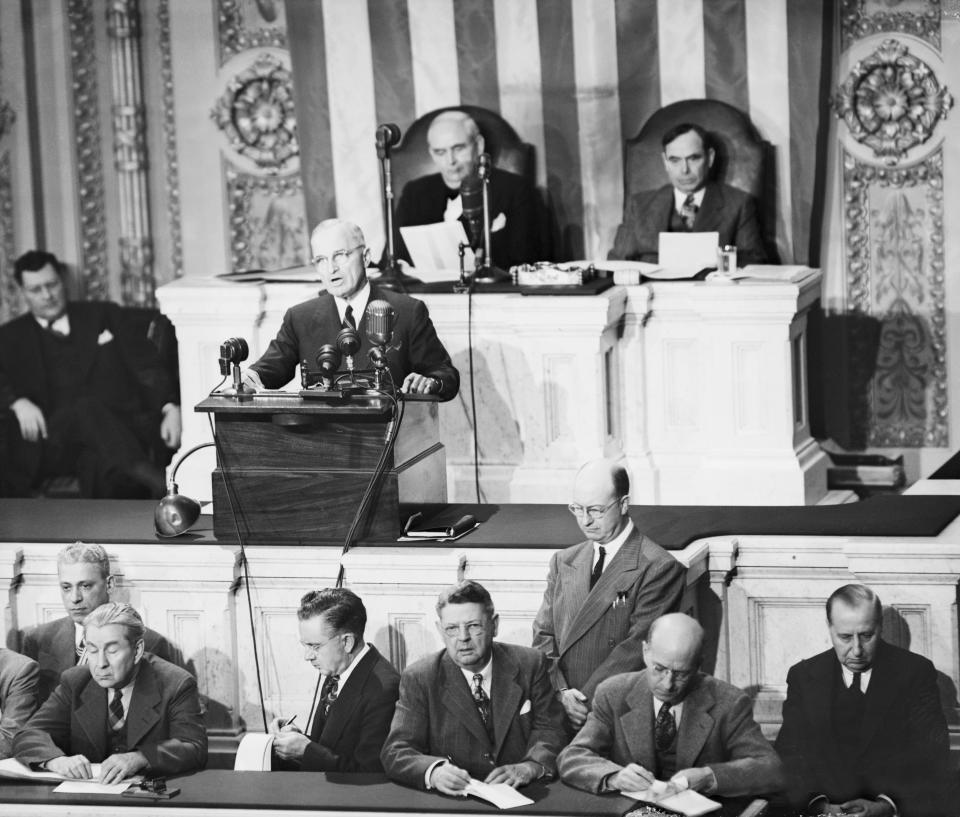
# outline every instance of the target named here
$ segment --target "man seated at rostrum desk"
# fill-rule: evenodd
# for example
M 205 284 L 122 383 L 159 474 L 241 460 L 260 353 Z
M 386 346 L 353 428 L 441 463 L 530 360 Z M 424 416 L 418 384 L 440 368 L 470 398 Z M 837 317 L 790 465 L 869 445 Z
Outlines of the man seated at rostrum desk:
M 609 258 L 657 263 L 658 259 L 659 236 L 660 232 L 719 232 L 718 245 L 736 245 L 738 266 L 766 262 L 766 254 L 761 237 L 755 200 L 750 194 L 731 186 L 709 178 L 715 159 L 715 151 L 705 130 L 698 125 L 685 122 L 669 130 L 662 138 L 663 162 L 670 182 L 656 190 L 641 191 L 628 199 L 623 223 L 619 226 Z
M 180 774 L 204 768 L 207 756 L 207 737 L 195 679 L 185 670 L 144 651 L 144 623 L 134 608 L 127 604 L 109 602 L 95 609 L 85 621 L 86 663 L 66 670 L 54 692 L 14 737 L 13 754 L 22 763 L 36 770 L 49 770 L 69 778 L 86 779 L 93 777 L 92 763 L 100 763 L 99 782 L 114 783 L 141 772 L 151 776 Z
M 832 648 L 792 666 L 787 674 L 787 696 L 783 708 L 783 722 L 775 744 L 788 774 L 788 792 L 793 805 L 808 814 L 849 814 L 861 817 L 944 817 L 959 814 L 956 762 L 951 763 L 950 743 L 933 664 L 926 658 L 882 640 L 882 605 L 876 592 L 862 584 L 848 584 L 833 592 L 825 605 Z
M 68 615 L 27 630 L 23 636 L 21 652 L 39 663 L 38 703 L 42 704 L 58 684 L 62 672 L 84 662 L 85 646 L 83 627 L 86 618 L 93 610 L 110 601 L 116 586 L 116 578 L 112 575 L 109 556 L 100 544 L 77 542 L 62 548 L 57 557 L 58 584 L 63 605 Z M 149 628 L 144 628 L 145 651 L 174 664 L 182 665 L 182 655 L 165 637 Z
M 262 356 L 244 372 L 244 384 L 256 390 L 281 388 L 293 378 L 298 364 L 304 359 L 312 364 L 321 346 L 336 343 L 337 334 L 348 325 L 358 330 L 361 346 L 354 359 L 366 362 L 371 346 L 366 334 L 368 305 L 375 300 L 387 301 L 396 313 L 392 338 L 387 350 L 387 367 L 397 389 L 416 394 L 435 394 L 444 401 L 454 398 L 459 390 L 459 374 L 437 335 L 425 304 L 419 300 L 369 283 L 366 272 L 369 254 L 362 231 L 353 223 L 338 219 L 329 219 L 319 223 L 310 235 L 312 262 L 316 267 L 325 292 L 287 310 L 277 335 Z M 362 362 L 356 368 L 370 368 Z M 345 360 L 340 371 L 347 370 Z
M 408 263 L 413 263 L 398 228 L 462 219 L 463 214 L 461 189 L 465 181 L 476 176 L 480 156 L 484 150 L 484 139 L 474 119 L 464 112 L 454 110 L 440 113 L 431 121 L 427 135 L 428 150 L 439 172 L 412 180 L 404 186 L 397 207 L 395 244 L 397 257 Z M 541 252 L 538 238 L 536 193 L 524 177 L 492 166 L 488 190 L 492 257 L 499 267 L 506 269 L 513 265 L 539 261 Z
M 643 646 L 645 670 L 612 676 L 598 686 L 586 723 L 557 760 L 562 781 L 594 793 L 646 791 L 655 780 L 668 781 L 678 790 L 689 788 L 707 795 L 734 797 L 776 792 L 784 786 L 780 760 L 752 717 L 752 700 L 740 689 L 700 671 L 704 634 L 698 622 L 683 613 L 669 613 L 653 622 Z
M 165 491 L 164 471 L 151 457 L 150 450 L 161 441 L 171 450 L 180 446 L 181 420 L 176 389 L 150 340 L 131 331 L 130 322 L 117 304 L 97 301 L 67 302 L 63 278 L 64 266 L 52 253 L 31 250 L 15 260 L 14 275 L 29 312 L 0 326 L 0 461 L 0 495 L 29 495 L 47 476 L 78 475 L 82 496 L 106 498 L 159 498 Z
M 367 616 L 362 600 L 351 591 L 343 588 L 327 588 L 303 595 L 297 615 L 300 640 L 305 652 L 304 657 L 322 676 L 312 724 L 307 725 L 309 736 L 285 719 L 275 718 L 268 727 L 273 736 L 274 769 L 293 769 L 305 771 L 382 772 L 380 753 L 389 730 L 398 695 L 400 673 L 372 645 L 363 642 Z
M 531 648 L 494 641 L 499 621 L 488 591 L 476 581 L 464 581 L 441 592 L 437 603 L 438 627 L 446 649 L 413 663 L 401 674 L 400 695 L 389 735 L 381 753 L 385 773 L 403 785 L 464 797 L 471 779 L 520 787 L 540 778 L 552 778 L 556 772 L 555 757 L 565 741 L 561 707 L 552 690 L 543 655 Z
M 12 650 L 0 647 L 0 760 L 11 757 L 13 737 L 23 726 L 36 710 L 38 703 L 37 697 L 38 667 L 35 661 Z

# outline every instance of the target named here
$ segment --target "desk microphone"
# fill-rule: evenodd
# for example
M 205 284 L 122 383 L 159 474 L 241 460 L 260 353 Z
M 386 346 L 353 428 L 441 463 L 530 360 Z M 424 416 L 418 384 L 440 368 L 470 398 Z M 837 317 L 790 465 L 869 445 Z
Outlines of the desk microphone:
M 483 238 L 483 183 L 478 176 L 472 175 L 462 181 L 460 190 L 463 216 L 471 248 L 475 250 L 482 246 Z
M 398 126 L 393 123 L 388 123 L 378 126 L 376 132 L 376 143 L 378 158 L 383 159 L 389 152 L 391 147 L 399 143 L 401 136 L 401 132 Z
M 372 346 L 379 347 L 387 346 L 391 342 L 396 315 L 393 307 L 385 300 L 380 299 L 369 302 L 366 311 L 366 335 Z

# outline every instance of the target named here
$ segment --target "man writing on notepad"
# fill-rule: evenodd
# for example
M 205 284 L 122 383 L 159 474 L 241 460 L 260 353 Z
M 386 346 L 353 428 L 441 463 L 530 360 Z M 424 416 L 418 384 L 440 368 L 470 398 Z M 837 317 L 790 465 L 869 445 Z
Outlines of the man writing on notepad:
M 698 125 L 685 123 L 670 129 L 662 139 L 663 161 L 670 183 L 656 190 L 640 191 L 627 202 L 623 223 L 619 226 L 609 258 L 657 263 L 660 232 L 717 232 L 719 245 L 736 245 L 739 265 L 763 263 L 766 259 L 758 222 L 756 203 L 752 196 L 737 188 L 710 179 L 710 172 L 715 160 L 715 151 L 705 130 Z

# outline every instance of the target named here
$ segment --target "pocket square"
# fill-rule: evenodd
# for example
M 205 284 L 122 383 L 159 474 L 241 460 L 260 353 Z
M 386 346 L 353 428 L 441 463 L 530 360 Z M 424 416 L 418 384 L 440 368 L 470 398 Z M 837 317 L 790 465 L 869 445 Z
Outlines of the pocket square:
M 490 228 L 491 232 L 497 232 L 505 228 L 506 224 L 506 215 L 502 212 L 495 217 L 491 223 L 491 227 Z
M 97 339 L 98 345 L 104 345 L 112 341 L 114 337 L 109 329 L 104 329 L 99 335 Z
M 532 705 L 530 699 L 526 699 L 520 708 L 519 715 L 524 715 L 531 711 Z

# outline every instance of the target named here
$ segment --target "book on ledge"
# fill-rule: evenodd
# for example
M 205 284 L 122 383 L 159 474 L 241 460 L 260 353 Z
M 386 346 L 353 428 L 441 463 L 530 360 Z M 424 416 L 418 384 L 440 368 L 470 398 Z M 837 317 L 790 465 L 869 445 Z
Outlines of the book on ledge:
M 456 541 L 480 525 L 471 513 L 461 517 L 452 524 L 424 524 L 423 514 L 419 511 L 410 516 L 404 528 L 403 534 L 397 541 Z

